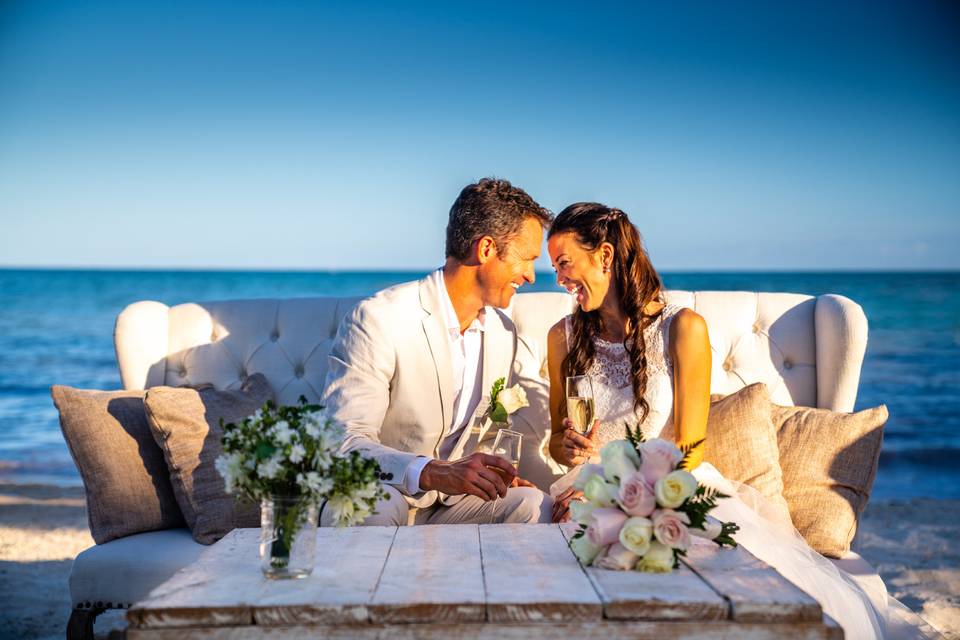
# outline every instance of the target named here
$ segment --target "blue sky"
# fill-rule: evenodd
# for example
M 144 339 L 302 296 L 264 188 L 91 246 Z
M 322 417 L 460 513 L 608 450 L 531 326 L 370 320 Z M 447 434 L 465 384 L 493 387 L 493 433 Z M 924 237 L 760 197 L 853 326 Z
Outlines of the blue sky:
M 461 185 L 486 175 L 506 176 L 555 212 L 575 200 L 598 200 L 625 209 L 640 229 L 660 269 L 960 269 L 960 10 L 948 2 L 670 3 L 670 8 L 648 4 L 399 3 L 331 5 L 308 2 L 58 2 L 21 0 L 0 4 L 0 265 L 292 268 L 427 268 L 442 262 L 445 216 Z

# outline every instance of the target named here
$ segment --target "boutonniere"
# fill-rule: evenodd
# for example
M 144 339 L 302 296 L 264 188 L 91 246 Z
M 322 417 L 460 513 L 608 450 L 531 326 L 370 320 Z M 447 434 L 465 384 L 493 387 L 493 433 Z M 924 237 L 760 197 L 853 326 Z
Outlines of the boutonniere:
M 490 411 L 489 416 L 491 421 L 497 423 L 504 423 L 508 421 L 508 416 L 522 407 L 529 406 L 525 391 L 518 383 L 509 388 L 504 389 L 505 378 L 501 377 L 493 383 L 490 394 Z

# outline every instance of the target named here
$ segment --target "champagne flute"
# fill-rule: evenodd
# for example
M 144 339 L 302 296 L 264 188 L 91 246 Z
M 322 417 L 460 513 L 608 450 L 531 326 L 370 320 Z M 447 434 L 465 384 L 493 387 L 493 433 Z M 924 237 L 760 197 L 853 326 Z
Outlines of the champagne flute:
M 500 429 L 497 434 L 492 447 L 491 454 L 504 458 L 513 466 L 515 470 L 519 471 L 519 465 L 522 437 L 521 433 L 507 429 Z M 498 467 L 489 467 L 497 472 L 508 486 L 510 482 L 504 471 Z
M 592 427 L 595 417 L 595 404 L 591 378 L 585 375 L 566 377 L 566 399 L 567 417 L 571 422 L 575 431 L 582 435 L 586 435 L 587 431 Z

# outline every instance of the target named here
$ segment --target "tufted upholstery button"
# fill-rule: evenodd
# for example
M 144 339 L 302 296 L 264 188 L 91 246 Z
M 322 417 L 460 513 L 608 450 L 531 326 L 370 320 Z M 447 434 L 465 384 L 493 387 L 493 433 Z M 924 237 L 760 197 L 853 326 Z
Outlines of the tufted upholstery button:
M 793 364 L 792 361 L 785 359 L 783 363 L 783 365 L 784 369 L 789 370 L 793 368 Z
M 761 332 L 760 322 L 758 322 L 753 325 L 752 329 L 753 333 L 758 334 Z
M 294 373 L 296 378 L 302 378 L 305 372 L 304 366 L 301 364 L 297 364 L 294 369 Z
M 279 331 L 278 329 L 274 329 L 270 334 L 270 338 L 271 342 L 277 342 L 279 338 Z
M 185 367 L 181 365 L 181 367 L 178 371 L 178 375 L 182 378 L 187 376 L 187 371 Z
M 730 360 L 728 360 L 723 363 L 722 367 L 724 371 L 730 372 L 733 368 L 732 364 Z

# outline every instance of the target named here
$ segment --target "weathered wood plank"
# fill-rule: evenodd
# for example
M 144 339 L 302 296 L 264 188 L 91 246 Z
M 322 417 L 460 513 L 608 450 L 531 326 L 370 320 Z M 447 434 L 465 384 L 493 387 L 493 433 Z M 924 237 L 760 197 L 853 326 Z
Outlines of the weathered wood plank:
M 369 615 L 368 606 L 384 567 L 397 530 L 397 527 L 351 527 L 342 529 L 324 528 L 318 532 L 316 564 L 312 573 L 308 578 L 297 580 L 264 580 L 257 602 L 252 603 L 254 622 L 259 625 L 320 624 L 367 623 Z
M 694 543 L 688 551 L 684 562 L 713 588 L 730 602 L 732 619 L 741 622 L 819 622 L 822 618 L 822 611 L 819 603 L 766 564 L 741 547 L 720 549 L 715 543 L 694 537 Z
M 236 529 L 203 552 L 195 563 L 181 570 L 153 591 L 148 598 L 130 608 L 126 617 L 131 628 L 142 627 L 168 628 L 199 626 L 236 626 L 253 624 L 253 615 L 249 604 L 256 596 L 256 592 L 248 593 L 248 598 L 238 597 L 237 589 L 253 588 L 248 581 L 225 588 L 243 558 L 259 571 L 257 551 L 250 551 L 250 540 L 259 536 L 259 529 Z
M 385 563 L 396 527 L 359 527 L 342 529 L 325 528 L 318 531 L 315 568 L 310 576 L 297 580 L 270 580 L 264 577 L 259 566 L 259 529 L 236 530 L 205 551 L 197 563 L 183 570 L 127 613 L 132 627 L 175 627 L 203 625 L 225 625 L 332 624 L 368 621 L 367 606 Z
M 456 622 L 482 622 L 485 618 L 485 598 L 480 553 L 479 533 L 477 525 L 423 525 L 399 528 L 378 585 L 371 601 L 370 618 L 373 623 Z
M 128 640 L 279 640 L 306 638 L 381 640 L 504 640 L 530 640 L 536 638 L 569 638 L 579 640 L 662 640 L 666 638 L 682 640 L 831 640 L 830 631 L 822 624 L 800 623 L 770 624 L 754 623 L 738 624 L 727 621 L 691 622 L 598 621 L 548 624 L 526 623 L 445 624 L 420 624 L 345 626 L 326 626 L 203 628 L 177 630 L 130 629 L 127 634 Z
M 533 622 L 601 619 L 602 607 L 597 594 L 575 558 L 568 548 L 562 533 L 555 524 L 498 524 L 480 526 L 480 543 L 486 592 L 487 620 L 491 622 Z
M 635 571 L 616 571 L 587 567 L 585 571 L 603 603 L 604 616 L 609 619 L 622 620 L 723 620 L 728 618 L 730 613 L 729 603 L 684 564 L 677 569 L 669 574 L 653 574 Z M 577 531 L 576 525 L 566 524 L 561 527 L 567 541 Z

